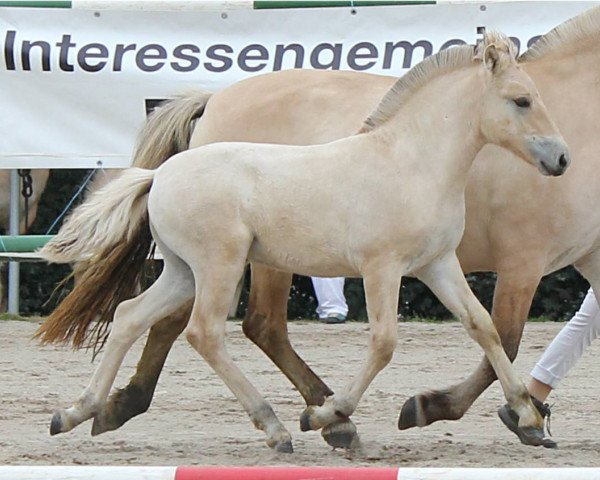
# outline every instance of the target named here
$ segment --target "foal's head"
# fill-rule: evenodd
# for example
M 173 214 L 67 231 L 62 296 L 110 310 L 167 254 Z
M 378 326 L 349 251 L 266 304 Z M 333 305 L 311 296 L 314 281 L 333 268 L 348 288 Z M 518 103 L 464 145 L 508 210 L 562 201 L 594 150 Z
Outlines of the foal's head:
M 476 50 L 476 58 L 482 62 L 485 69 L 486 83 L 481 123 L 481 131 L 489 142 L 502 146 L 535 166 L 545 175 L 557 176 L 563 174 L 570 162 L 568 149 L 555 124 L 550 118 L 537 90 L 531 79 L 521 68 L 515 59 L 516 50 L 509 38 L 491 31 L 478 46 Z

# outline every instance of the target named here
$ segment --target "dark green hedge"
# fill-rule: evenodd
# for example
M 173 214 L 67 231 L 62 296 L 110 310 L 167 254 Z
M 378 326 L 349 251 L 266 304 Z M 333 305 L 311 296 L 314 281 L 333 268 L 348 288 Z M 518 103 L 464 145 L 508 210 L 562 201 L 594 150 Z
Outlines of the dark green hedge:
M 574 269 L 569 267 L 544 278 L 537 291 L 530 315 L 534 317 L 546 317 L 557 320 L 567 320 L 578 308 L 588 287 L 587 283 Z M 65 266 L 51 266 L 41 263 L 21 263 L 21 311 L 25 314 L 46 314 L 51 311 L 59 297 L 48 302 L 56 284 L 69 273 L 69 268 Z M 52 172 L 48 186 L 42 198 L 38 215 L 30 233 L 46 234 L 48 229 L 86 177 L 88 171 L 72 171 L 58 170 Z M 451 317 L 447 311 L 423 284 L 413 279 L 403 279 L 399 312 L 406 317 L 417 317 L 445 319 Z M 295 276 L 289 302 L 289 315 L 290 319 L 303 318 L 315 318 L 316 304 L 310 278 Z M 350 318 L 363 320 L 367 318 L 362 281 L 357 279 L 346 280 L 345 292 L 350 310 L 349 314 Z M 492 300 L 495 277 L 493 273 L 467 275 L 469 283 L 486 308 L 490 309 Z M 242 317 L 247 302 L 248 284 L 247 280 L 237 314 Z

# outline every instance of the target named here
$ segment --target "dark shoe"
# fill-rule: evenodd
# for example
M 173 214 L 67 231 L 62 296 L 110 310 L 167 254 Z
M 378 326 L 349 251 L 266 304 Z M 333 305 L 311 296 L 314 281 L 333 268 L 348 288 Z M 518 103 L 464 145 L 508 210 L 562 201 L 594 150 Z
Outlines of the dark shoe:
M 346 319 L 346 316 L 339 314 L 332 314 L 327 317 L 318 319 L 321 323 L 330 324 L 340 324 L 345 323 Z
M 517 435 L 521 442 L 526 445 L 541 446 L 548 448 L 558 448 L 557 443 L 550 439 L 544 438 L 544 432 L 535 432 L 531 435 L 530 429 L 518 428 L 519 417 L 513 409 L 507 403 L 498 409 L 498 415 L 506 427 L 511 431 Z M 549 405 L 541 402 L 533 397 L 531 397 L 533 403 L 536 408 L 545 421 L 547 419 L 548 432 L 550 435 L 549 424 L 551 413 Z

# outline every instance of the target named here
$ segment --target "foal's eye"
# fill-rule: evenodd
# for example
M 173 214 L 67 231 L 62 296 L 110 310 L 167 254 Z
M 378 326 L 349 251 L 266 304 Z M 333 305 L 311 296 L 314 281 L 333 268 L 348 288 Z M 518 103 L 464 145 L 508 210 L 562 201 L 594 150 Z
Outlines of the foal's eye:
M 529 98 L 525 97 L 519 97 L 513 100 L 516 105 L 521 108 L 528 108 L 531 106 L 531 102 Z

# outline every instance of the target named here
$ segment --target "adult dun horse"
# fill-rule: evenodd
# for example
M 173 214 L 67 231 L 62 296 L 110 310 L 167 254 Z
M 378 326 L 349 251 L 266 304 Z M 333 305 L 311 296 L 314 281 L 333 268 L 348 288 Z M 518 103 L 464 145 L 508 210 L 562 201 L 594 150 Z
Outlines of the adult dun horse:
M 600 91 L 595 70 L 589 67 L 600 62 L 600 8 L 594 8 L 563 24 L 541 38 L 520 60 L 523 69 L 534 79 L 577 160 L 562 180 L 541 177 L 505 150 L 488 145 L 477 157 L 470 171 L 466 191 L 466 229 L 457 253 L 464 271 L 494 271 L 498 272 L 492 315 L 509 358 L 515 358 L 533 295 L 542 276 L 572 264 L 588 279 L 596 291 L 600 293 L 600 210 L 591 207 L 600 195 L 600 182 L 596 181 L 600 165 L 597 111 L 589 106 L 600 103 Z M 175 153 L 187 148 L 220 141 L 280 142 L 290 144 L 318 144 L 346 136 L 360 129 L 360 123 L 397 79 L 360 73 L 293 70 L 255 77 L 235 84 L 216 94 L 197 92 L 184 95 L 156 112 L 142 133 L 134 164 L 153 169 Z M 300 391 L 308 405 L 320 405 L 332 392 L 294 352 L 287 336 L 286 309 L 292 275 L 253 263 L 249 307 L 243 325 L 244 333 L 274 361 Z M 188 323 L 189 309 L 184 309 L 153 326 L 137 371 L 126 388 L 116 391 L 96 418 L 94 433 L 115 429 L 149 407 L 158 377 L 171 345 Z M 409 399 L 402 410 L 399 428 L 429 425 L 438 420 L 459 420 L 481 393 L 497 378 L 485 356 L 477 370 L 459 384 L 423 393 Z M 334 446 L 349 444 L 349 440 L 324 436 Z M 199 117 L 189 142 L 190 124 Z M 331 179 L 330 189 L 337 189 L 337 179 Z
M 374 377 L 389 363 L 397 342 L 396 313 L 401 276 L 409 273 L 421 279 L 462 322 L 470 336 L 482 347 L 500 380 L 507 401 L 520 416 L 519 426 L 535 441 L 543 441 L 543 421 L 505 353 L 490 317 L 469 289 L 455 253 L 464 229 L 464 194 L 468 171 L 477 153 L 489 142 L 506 147 L 546 175 L 562 175 L 569 163 L 567 149 L 528 75 L 516 64 L 514 44 L 501 34 L 487 33 L 478 49 L 467 46 L 442 51 L 420 63 L 390 89 L 374 112 L 367 118 L 359 134 L 324 145 L 301 147 L 236 143 L 214 144 L 178 154 L 156 170 L 132 168 L 92 196 L 73 215 L 41 253 L 49 261 L 67 263 L 87 257 L 90 268 L 70 296 L 84 300 L 96 287 L 93 277 L 94 268 L 119 272 L 119 266 L 110 265 L 110 254 L 118 244 L 130 242 L 141 230 L 150 230 L 164 257 L 164 271 L 147 291 L 118 305 L 103 356 L 87 388 L 71 407 L 57 411 L 51 422 L 51 434 L 68 431 L 102 410 L 119 367 L 131 344 L 158 320 L 195 301 L 185 336 L 237 397 L 257 427 L 265 432 L 268 446 L 284 452 L 292 451 L 291 437 L 268 404 L 239 370 L 225 349 L 225 320 L 247 260 L 286 271 L 318 276 L 363 277 L 371 332 L 366 362 L 345 388 L 327 398 L 321 406 L 308 406 L 301 416 L 302 429 L 338 428 L 340 419 L 349 418 Z M 40 330 L 44 342 L 60 339 L 81 318 L 55 315 Z M 329 178 L 339 179 L 340 191 L 328 190 Z M 335 203 L 340 196 L 354 201 Z M 128 264 L 129 256 L 119 260 Z

